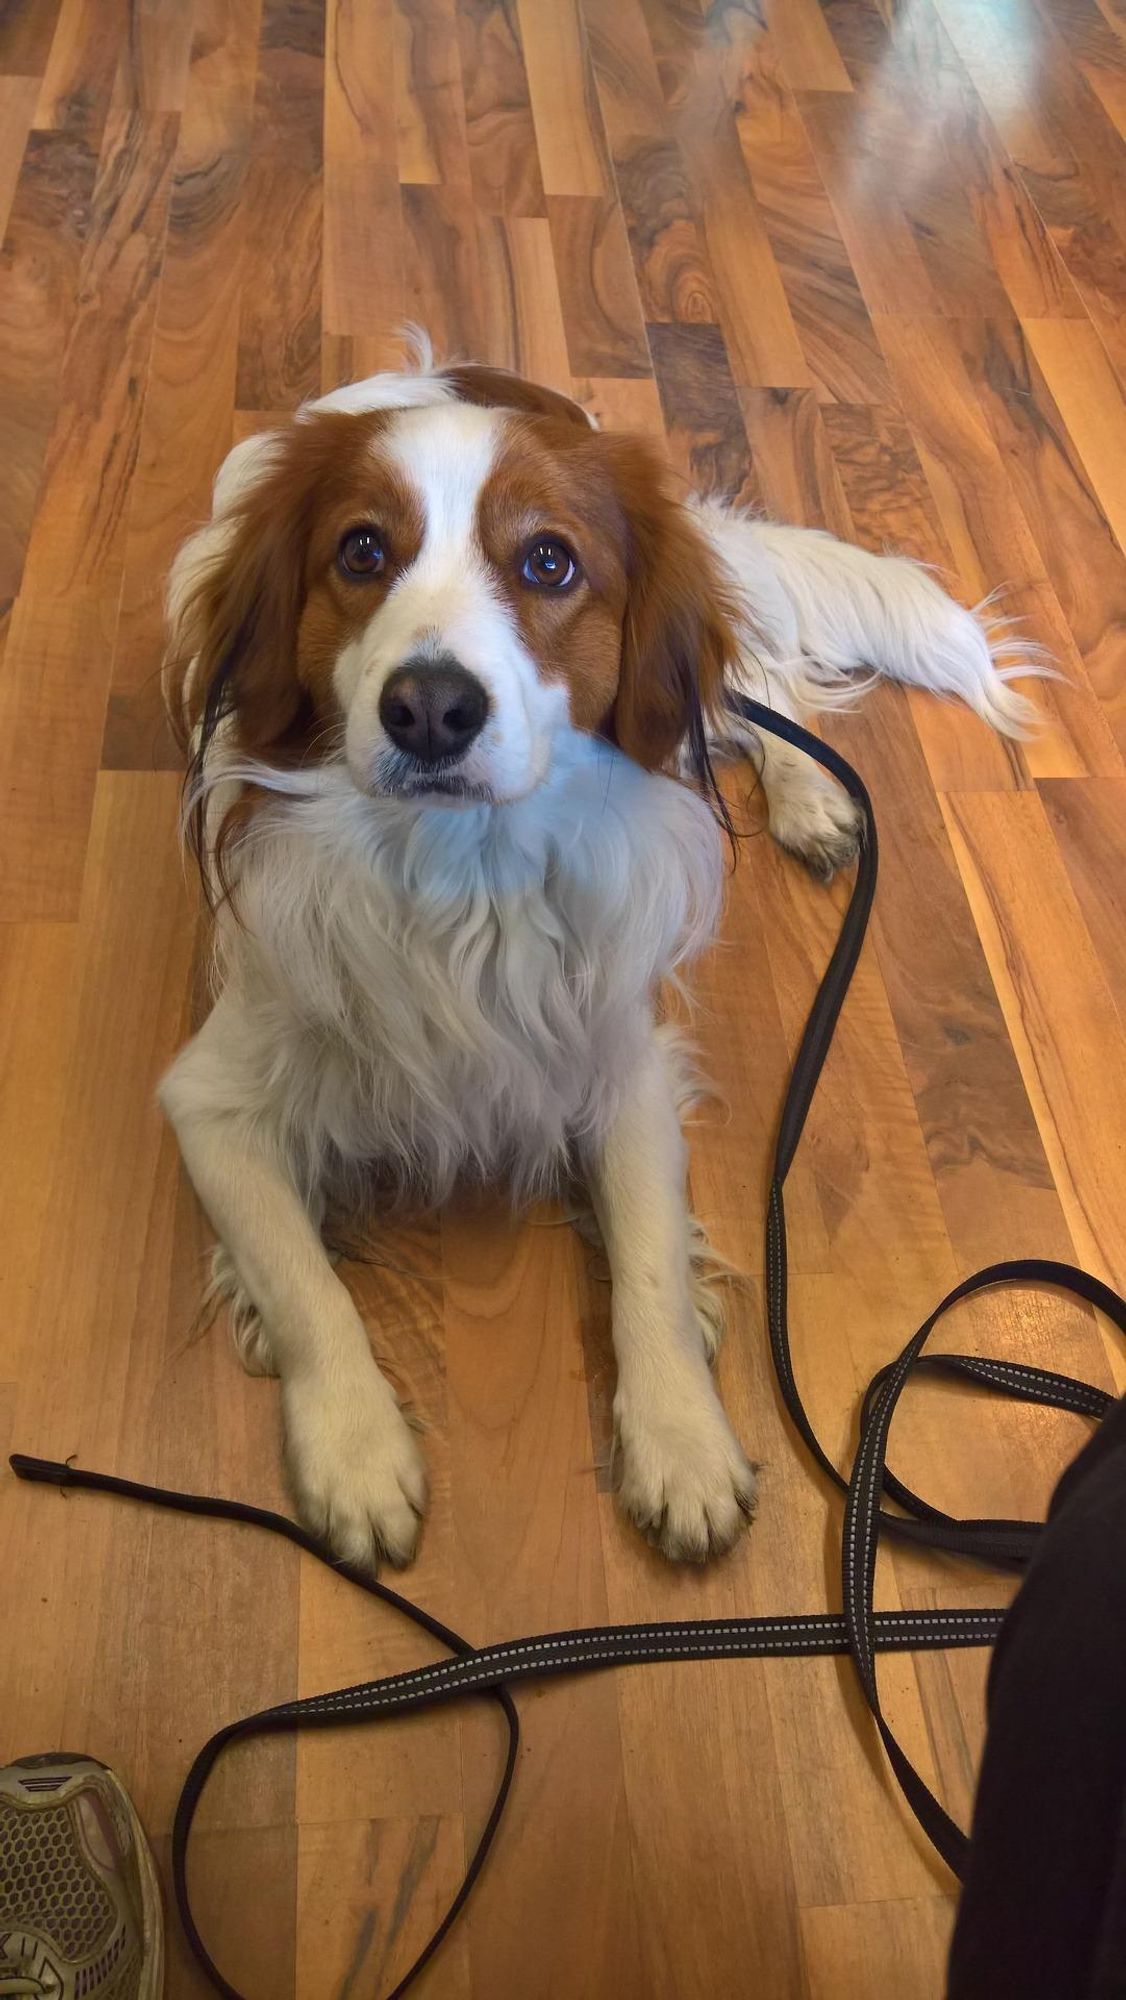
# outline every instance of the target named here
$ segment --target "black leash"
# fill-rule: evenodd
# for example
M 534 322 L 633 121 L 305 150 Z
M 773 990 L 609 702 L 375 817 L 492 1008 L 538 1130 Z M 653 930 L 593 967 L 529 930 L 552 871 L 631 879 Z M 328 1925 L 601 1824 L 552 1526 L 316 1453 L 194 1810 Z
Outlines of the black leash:
M 519 1680 L 667 1660 L 849 1654 L 898 1781 L 921 1826 L 955 1874 L 963 1872 L 967 1841 L 901 1750 L 883 1714 L 875 1667 L 877 1652 L 989 1645 L 1001 1628 L 1003 1609 L 875 1612 L 873 1602 L 876 1553 L 883 1533 L 993 1567 L 1022 1568 L 1031 1557 L 1043 1524 L 1003 1519 L 957 1519 L 929 1505 L 893 1475 L 886 1465 L 888 1433 L 899 1398 L 914 1373 L 927 1370 L 968 1379 L 1005 1396 L 1102 1419 L 1116 1399 L 1083 1381 L 1024 1364 L 964 1355 L 922 1353 L 933 1328 L 949 1309 L 964 1299 L 1002 1284 L 1050 1284 L 1100 1309 L 1126 1337 L 1126 1300 L 1078 1267 L 1047 1260 L 1019 1259 L 987 1267 L 950 1291 L 894 1361 L 876 1374 L 862 1403 L 859 1447 L 847 1482 L 827 1456 L 808 1419 L 794 1375 L 787 1315 L 787 1243 L 783 1189 L 866 933 L 878 868 L 875 819 L 864 783 L 843 757 L 801 727 L 746 698 L 737 702 L 748 722 L 802 749 L 838 779 L 864 812 L 866 832 L 850 902 L 807 1021 L 783 1104 L 776 1146 L 766 1228 L 767 1310 L 773 1361 L 788 1413 L 816 1463 L 846 1497 L 842 1543 L 842 1613 L 598 1627 L 539 1635 L 480 1649 L 375 1578 L 338 1561 L 316 1539 L 288 1518 L 235 1501 L 171 1492 L 50 1461 L 12 1455 L 11 1468 L 23 1479 L 117 1494 L 173 1509 L 256 1525 L 284 1536 L 408 1618 L 446 1646 L 452 1658 L 423 1668 L 273 1707 L 226 1725 L 198 1753 L 181 1792 L 173 1825 L 172 1874 L 179 1914 L 192 1951 L 214 1988 L 228 2000 L 243 2000 L 213 1962 L 193 1917 L 187 1886 L 187 1846 L 196 1809 L 213 1766 L 232 1741 L 273 1731 L 373 1721 L 476 1694 L 499 1702 L 508 1730 L 508 1751 L 493 1805 L 457 1894 L 428 1944 L 386 2000 L 405 1994 L 452 1926 L 481 1872 L 509 1796 L 519 1741 L 518 1717 L 510 1689 Z M 890 1514 L 880 1504 L 886 1494 L 904 1511 Z

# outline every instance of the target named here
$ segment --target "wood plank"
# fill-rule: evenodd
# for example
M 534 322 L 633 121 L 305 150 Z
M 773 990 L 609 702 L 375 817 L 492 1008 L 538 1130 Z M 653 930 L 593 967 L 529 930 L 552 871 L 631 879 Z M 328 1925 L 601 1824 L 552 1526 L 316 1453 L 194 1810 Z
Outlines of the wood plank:
M 833 37 L 825 16 L 814 0 L 765 0 L 764 9 L 770 40 L 776 51 L 782 72 L 793 89 L 834 92 L 852 90 L 852 82 Z
M 781 387 L 805 385 L 811 378 L 811 370 L 786 285 L 769 218 L 746 171 L 726 99 L 719 92 L 711 95 L 711 116 L 706 115 L 706 100 L 696 99 L 682 113 L 678 127 L 688 163 L 707 250 L 713 266 L 718 315 L 737 380 L 753 386 Z
M 644 434 L 667 455 L 668 445 L 658 388 L 652 377 L 617 378 L 576 377 L 574 383 L 574 395 L 603 428 Z
M 389 1992 L 423 1947 L 449 1904 L 451 1880 L 456 1881 L 464 1865 L 464 1831 L 459 1818 L 399 1821 L 386 1815 L 347 1822 L 335 1808 L 330 1822 L 301 1827 L 297 1871 L 298 1925 L 296 1992 Z M 460 2000 L 471 1993 L 464 1932 L 449 1941 L 415 1988 L 421 1998 Z
M 396 149 L 401 183 L 427 186 L 468 180 L 470 172 L 459 44 L 459 25 L 454 0 L 394 0 L 394 82 L 396 113 Z
M 114 91 L 123 51 L 127 14 L 121 0 L 112 0 L 108 8 L 96 0 L 62 0 L 56 18 L 33 121 L 38 130 L 63 131 L 84 138 L 96 151 Z
M 897 405 L 822 406 L 822 426 L 829 439 L 847 502 L 853 539 L 876 555 L 890 550 L 948 571 L 952 565 L 934 503 L 908 426 Z
M 106 768 L 180 768 L 182 759 L 169 731 L 159 687 L 159 667 L 164 647 L 163 595 L 169 566 L 180 541 L 208 514 L 213 476 L 230 446 L 237 363 L 244 238 L 243 198 L 250 148 L 261 0 L 209 0 L 210 12 L 201 21 L 173 167 L 167 237 L 126 533 L 120 606 L 102 756 Z
M 195 0 L 152 0 L 133 15 L 132 30 L 123 47 L 114 82 L 113 109 L 134 111 L 149 119 L 182 109 L 196 22 Z
M 392 1984 L 421 1946 L 459 1884 L 465 1857 L 461 1755 L 461 1712 L 446 1709 L 434 1717 L 409 1718 L 378 1729 L 306 1734 L 296 1745 L 297 1815 L 301 1828 L 298 1934 L 299 1965 L 310 1967 L 328 1948 L 347 1966 L 356 1961 L 379 1991 Z M 408 1408 L 425 1424 L 431 1501 L 420 1553 L 412 1571 L 408 1594 L 424 1603 L 449 1602 L 456 1557 L 449 1463 L 449 1429 L 443 1332 L 445 1298 L 438 1227 L 434 1221 L 413 1227 L 375 1218 L 362 1230 L 364 1259 L 339 1266 L 372 1332 L 375 1351 Z M 445 1657 L 445 1649 L 314 1562 L 301 1570 L 299 1689 L 308 1694 Z M 465 1952 L 457 1946 L 442 1960 L 442 1977 L 448 1979 Z M 339 1886 L 325 1903 L 326 1876 L 333 1871 Z
M 192 1836 L 192 1896 L 205 1936 L 222 1971 L 240 1991 L 251 1991 L 262 2000 L 290 2000 L 294 1990 L 294 1904 L 297 1887 L 297 1838 L 292 1825 L 246 1828 L 202 1828 Z M 205 2000 L 214 1990 L 199 1969 L 176 1922 L 166 1922 L 166 2000 Z M 170 1879 L 170 1839 L 154 1844 L 163 1879 Z
M 4 1358 L 0 1374 L 14 1383 L 25 1368 L 38 1328 L 37 1276 L 44 1248 L 56 1159 L 67 1134 L 66 1085 L 75 1030 L 77 939 L 71 924 L 22 924 L 0 923 L 0 1121 L 7 1132 L 20 1132 L 20 1145 L 6 1148 L 0 1168 L 0 1196 L 11 1219 L 7 1253 L 0 1278 L 0 1302 L 5 1328 Z
M 236 396 L 240 408 L 291 408 L 320 389 L 324 47 L 323 12 L 316 0 L 264 0 L 251 158 L 243 204 L 247 261 L 243 288 Z
M 29 531 L 58 400 L 59 376 L 75 307 L 84 243 L 88 236 L 97 157 L 83 138 L 57 133 L 33 134 L 28 141 L 0 261 L 4 282 L 0 289 L 0 446 L 6 473 L 0 485 L 0 600 L 10 599 L 18 589 Z
M 1126 1012 L 1126 928 L 1122 920 L 1122 881 L 1121 854 L 1126 796 L 1126 783 L 1115 778 L 1077 784 L 1073 781 L 1045 781 L 1038 788 L 1091 941 L 1104 969 L 1107 984 L 1121 1014 Z
M 476 217 L 467 183 L 451 183 L 443 186 L 411 185 L 402 188 L 404 239 L 404 300 L 407 316 L 427 328 L 438 355 L 450 357 L 481 353 L 480 267 Z
M 577 0 L 558 0 L 549 9 L 536 5 L 534 0 L 516 0 L 543 184 L 547 195 L 602 197 L 610 192 L 611 180 L 595 87 Z
M 115 110 L 109 118 L 93 196 L 91 230 L 84 248 L 79 280 L 79 300 L 62 366 L 59 399 L 24 566 L 23 589 L 48 593 L 63 579 L 69 591 L 114 592 L 120 580 L 130 482 L 136 457 L 141 408 L 138 388 L 146 380 L 153 335 L 178 121 L 172 114 L 149 120 Z
M 516 0 L 463 0 L 458 9 L 462 75 L 465 93 L 465 124 L 474 197 L 478 209 L 487 214 L 543 217 L 546 211 Z
M 116 607 L 103 597 L 69 593 L 17 600 L 0 675 L 0 922 L 31 918 L 74 920 L 79 904 L 111 663 Z
M 1008 31 L 998 18 L 964 0 L 934 0 L 935 6 L 1016 166 L 1122 379 L 1126 379 L 1126 191 L 1120 170 L 1118 137 L 1086 80 L 1075 71 L 1042 14 L 1024 9 L 1018 38 L 1022 59 L 1018 69 L 1010 61 Z M 1003 72 L 993 66 L 1000 56 Z
M 854 95 L 803 93 L 798 99 L 800 113 L 853 270 L 869 312 L 921 315 L 939 311 L 939 296 L 901 200 L 902 181 L 872 149 L 868 132 L 865 103 Z
M 716 318 L 716 288 L 695 216 L 694 204 L 679 151 L 673 140 L 638 137 L 615 147 L 614 155 L 618 195 L 627 230 L 641 294 L 643 316 L 649 321 L 712 323 Z
M 615 206 L 599 197 L 549 197 L 548 209 L 571 367 L 574 373 L 627 378 L 650 373 L 650 358 L 624 223 Z
M 42 76 L 49 54 L 61 0 L 26 0 L 26 4 L 6 9 L 0 21 L 0 75 L 36 79 Z
M 379 321 L 395 325 L 402 316 L 403 287 L 398 169 L 395 140 L 393 70 L 385 55 L 393 30 L 393 0 L 334 0 L 327 12 L 324 79 L 323 289 L 322 324 L 328 334 L 363 334 Z
M 795 101 L 778 68 L 769 42 L 755 41 L 742 51 L 732 85 L 736 130 L 768 242 L 777 265 L 810 375 L 824 401 L 886 402 L 890 394 L 886 365 Z
M 531 217 L 481 216 L 478 226 L 478 248 L 482 298 L 481 358 L 497 365 L 511 368 L 531 379 L 571 395 L 571 365 L 548 220 Z
M 570 1230 L 516 1223 L 487 1199 L 444 1212 L 441 1227 L 446 1288 L 445 1341 L 450 1430 L 448 1444 L 456 1542 L 451 1601 L 454 1624 L 468 1633 L 551 1629 L 606 1619 L 607 1604 L 579 1327 L 577 1284 L 578 1247 Z M 609 1681 L 598 1676 L 560 1684 L 549 1700 L 524 1703 L 525 1760 L 537 1777 L 516 1796 L 498 1843 L 496 1868 L 484 1880 L 466 1922 L 475 1993 L 524 1991 L 535 1964 L 548 1968 L 549 1992 L 635 1992 L 639 1944 L 635 1905 L 619 1893 L 630 1880 L 631 1831 L 626 1807 L 616 1691 Z M 492 1715 L 466 1713 L 464 1763 L 467 1815 L 478 1825 L 496 1775 L 497 1725 Z M 533 1942 L 528 1927 L 497 1920 L 512 1900 L 536 1911 Z
M 1096 5 L 1094 0 L 1065 0 L 1053 16 L 1047 12 L 1046 17 L 1064 42 L 1072 59 L 1099 101 L 1121 137 L 1126 137 L 1126 40 L 1123 36 L 1121 18 L 1116 19 L 1113 6 Z
M 754 472 L 738 395 L 731 374 L 721 332 L 717 326 L 675 326 L 655 324 L 647 330 L 674 461 L 693 490 L 734 504 L 754 506 L 762 496 Z
M 801 1922 L 802 1946 L 810 2000 L 865 2000 L 874 1992 L 921 1995 L 940 1991 L 944 1973 L 954 1908 L 949 1898 L 921 1896 L 909 1899 L 805 1910 Z
M 815 394 L 812 390 L 785 391 L 740 389 L 739 397 L 763 501 L 772 518 L 802 526 L 825 529 L 845 539 L 854 540 L 851 517 Z
M 1126 1272 L 1126 1239 L 1117 1194 L 1126 1107 L 1126 1029 L 1105 980 L 1039 798 L 1031 795 L 957 795 L 943 800 L 943 811 L 1012 1041 L 1080 1261 L 1120 1287 Z
M 126 515 L 141 415 L 136 383 L 145 376 L 151 342 L 176 124 L 170 116 L 151 126 L 114 112 L 107 127 L 105 152 L 93 199 L 93 221 L 80 268 L 80 305 L 63 359 L 58 406 L 24 567 L 22 592 L 0 680 L 0 708 L 5 724 L 0 752 L 6 832 L 0 905 L 7 915 L 74 916 L 80 891 L 87 830 L 103 729 L 124 548 Z
M 854 41 L 853 69 L 862 81 L 862 143 L 866 174 L 893 187 L 944 314 L 962 317 L 995 316 L 1008 310 L 1007 277 L 1022 291 L 1044 291 L 1054 302 L 1044 310 L 1082 310 L 1032 203 L 1011 171 L 978 95 L 933 7 L 923 3 L 887 30 L 866 19 L 862 48 Z M 951 176 L 946 162 L 956 155 L 959 173 Z M 842 24 L 852 17 L 843 9 L 837 17 Z
M 1049 321 L 1029 320 L 1025 326 L 1026 337 L 1062 414 L 1098 500 L 1121 549 L 1126 552 L 1126 472 L 1122 454 L 1126 439 L 1126 402 L 1093 329 L 1084 325 L 1058 326 Z
M 6 236 L 9 218 L 22 165 L 37 95 L 37 80 L 33 77 L 6 74 L 0 71 L 0 244 Z

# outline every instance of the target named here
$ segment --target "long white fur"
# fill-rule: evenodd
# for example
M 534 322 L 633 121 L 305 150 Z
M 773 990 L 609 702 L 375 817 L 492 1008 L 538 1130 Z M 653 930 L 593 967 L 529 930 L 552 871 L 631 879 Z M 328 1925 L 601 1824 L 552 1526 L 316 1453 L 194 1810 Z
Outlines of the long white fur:
M 426 1200 L 443 1200 L 459 1175 L 506 1176 L 519 1198 L 560 1182 L 578 1166 L 589 1179 L 613 1275 L 622 1500 L 669 1554 L 699 1556 L 728 1544 L 752 1504 L 753 1475 L 720 1407 L 705 1364 L 713 1335 L 694 1291 L 675 1043 L 654 1026 L 655 989 L 713 936 L 721 907 L 723 855 L 714 823 L 696 795 L 571 727 L 561 689 L 540 683 L 513 621 L 491 589 L 473 535 L 474 503 L 499 437 L 494 413 L 456 404 L 424 352 L 413 375 L 381 375 L 322 400 L 322 409 L 401 409 L 388 444 L 421 498 L 428 529 L 420 557 L 337 665 L 336 690 L 346 717 L 346 755 L 311 772 L 286 773 L 240 760 L 219 742 L 201 782 L 216 804 L 248 780 L 273 794 L 238 847 L 238 920 L 225 908 L 217 921 L 214 1009 L 161 1086 L 192 1177 L 223 1244 L 219 1274 L 233 1295 L 247 1359 L 281 1374 L 290 1467 L 302 1511 L 351 1560 L 410 1556 L 426 1491 L 418 1447 L 318 1237 L 324 1202 L 376 1164 Z M 1023 732 L 1032 711 L 1009 683 L 1019 665 L 919 567 L 701 504 L 698 513 L 745 603 L 745 651 L 732 678 L 790 713 L 842 698 L 862 674 L 882 674 L 962 699 L 998 729 Z M 378 796 L 379 688 L 404 655 L 427 643 L 465 658 L 488 683 L 494 717 L 473 751 L 474 771 L 502 802 L 459 807 Z M 856 850 L 857 819 L 846 797 L 802 755 L 770 740 L 759 745 L 773 831 L 814 866 L 829 870 Z M 277 433 L 239 445 L 217 478 L 212 519 L 183 549 L 172 574 L 168 606 L 174 631 L 200 567 L 223 560 L 236 501 L 276 458 Z

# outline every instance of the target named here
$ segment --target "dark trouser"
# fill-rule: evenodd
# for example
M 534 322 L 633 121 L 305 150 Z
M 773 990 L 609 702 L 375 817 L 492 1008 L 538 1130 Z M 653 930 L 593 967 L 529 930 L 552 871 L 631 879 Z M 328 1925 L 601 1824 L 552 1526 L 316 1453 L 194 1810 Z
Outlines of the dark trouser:
M 975 1809 L 969 1862 L 950 1957 L 947 2000 L 1126 2000 L 1126 1399 L 1119 1403 L 1061 1480 L 1049 1510 L 1049 1525 L 999 1637 L 990 1671 L 987 1738 Z

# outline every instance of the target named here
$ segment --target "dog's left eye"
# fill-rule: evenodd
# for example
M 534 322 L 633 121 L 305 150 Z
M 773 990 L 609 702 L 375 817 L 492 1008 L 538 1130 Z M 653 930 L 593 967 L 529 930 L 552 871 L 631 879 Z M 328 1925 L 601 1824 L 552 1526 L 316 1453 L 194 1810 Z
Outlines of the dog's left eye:
M 569 584 L 577 574 L 577 564 L 571 552 L 561 540 L 543 536 L 531 545 L 524 559 L 522 574 L 525 581 L 538 587 L 559 588 Z
M 363 580 L 377 576 L 385 566 L 386 552 L 383 540 L 377 530 L 369 526 L 362 526 L 349 531 L 340 542 L 337 555 L 338 566 L 348 578 Z

